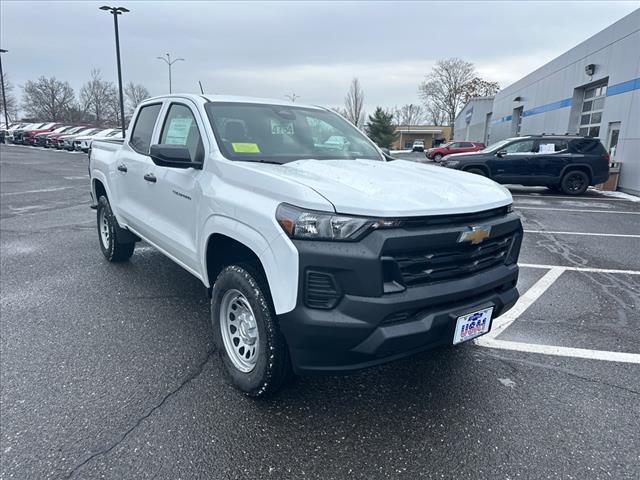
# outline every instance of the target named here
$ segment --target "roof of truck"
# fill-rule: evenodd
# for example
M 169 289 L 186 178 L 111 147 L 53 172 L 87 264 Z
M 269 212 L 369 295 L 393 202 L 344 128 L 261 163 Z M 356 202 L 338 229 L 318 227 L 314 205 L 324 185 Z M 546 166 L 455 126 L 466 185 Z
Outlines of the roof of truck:
M 227 95 L 205 94 L 189 94 L 174 93 L 145 99 L 145 102 L 161 100 L 169 98 L 176 98 L 189 99 L 197 103 L 208 102 L 226 102 L 243 103 L 264 104 L 301 107 L 305 108 L 322 109 L 324 108 L 316 105 L 297 103 L 293 103 L 284 99 L 276 99 L 255 97 Z

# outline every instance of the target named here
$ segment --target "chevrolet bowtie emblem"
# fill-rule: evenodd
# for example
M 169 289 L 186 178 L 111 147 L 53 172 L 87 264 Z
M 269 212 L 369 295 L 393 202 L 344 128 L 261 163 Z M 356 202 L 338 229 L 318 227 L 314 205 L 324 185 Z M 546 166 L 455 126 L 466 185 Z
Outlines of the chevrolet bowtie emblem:
M 469 231 L 462 232 L 458 240 L 458 243 L 465 242 L 469 242 L 473 244 L 478 244 L 490 236 L 491 226 L 471 226 Z

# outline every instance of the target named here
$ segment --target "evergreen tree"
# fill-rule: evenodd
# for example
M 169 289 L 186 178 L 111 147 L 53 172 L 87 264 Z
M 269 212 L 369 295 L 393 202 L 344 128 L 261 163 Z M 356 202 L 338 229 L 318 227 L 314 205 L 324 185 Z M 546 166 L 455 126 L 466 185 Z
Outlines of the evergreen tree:
M 389 148 L 398 137 L 393 124 L 393 114 L 384 110 L 380 107 L 377 107 L 373 115 L 369 116 L 368 122 L 365 128 L 368 136 L 374 142 L 380 147 L 385 148 Z

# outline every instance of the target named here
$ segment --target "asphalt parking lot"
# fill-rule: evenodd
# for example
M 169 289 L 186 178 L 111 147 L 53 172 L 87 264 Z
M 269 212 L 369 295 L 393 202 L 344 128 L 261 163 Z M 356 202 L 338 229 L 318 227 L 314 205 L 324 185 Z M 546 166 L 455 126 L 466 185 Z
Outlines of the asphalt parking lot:
M 89 209 L 87 155 L 1 145 L 0 150 L 0 382 L 0 479 L 92 478 L 127 479 L 345 478 L 532 479 L 639 479 L 640 466 L 640 203 L 591 191 L 582 198 L 569 198 L 537 188 L 513 188 L 514 204 L 527 230 L 521 256 L 520 303 L 494 326 L 493 333 L 474 344 L 438 350 L 349 376 L 300 378 L 270 401 L 251 401 L 225 385 L 212 347 L 206 291 L 194 277 L 146 245 L 139 245 L 130 263 L 109 265 L 99 253 L 94 211 Z

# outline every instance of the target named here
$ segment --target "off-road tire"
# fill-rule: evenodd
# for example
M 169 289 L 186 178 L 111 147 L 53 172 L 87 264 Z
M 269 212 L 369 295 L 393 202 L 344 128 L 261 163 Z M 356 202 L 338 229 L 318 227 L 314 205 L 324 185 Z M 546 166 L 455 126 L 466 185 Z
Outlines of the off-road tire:
M 106 259 L 111 262 L 123 262 L 128 260 L 133 254 L 135 247 L 135 241 L 124 241 L 125 233 L 119 225 L 111 209 L 108 199 L 104 196 L 100 196 L 98 200 L 97 215 L 98 239 L 101 251 Z
M 260 270 L 251 264 L 241 263 L 225 267 L 218 276 L 213 285 L 211 299 L 211 316 L 214 342 L 228 381 L 236 388 L 249 397 L 265 397 L 278 391 L 291 377 L 291 366 L 288 348 L 279 327 L 267 282 Z M 251 307 L 258 330 L 258 351 L 256 363 L 251 371 L 244 372 L 235 366 L 224 344 L 220 315 L 224 294 L 230 290 L 237 290 L 245 297 Z

